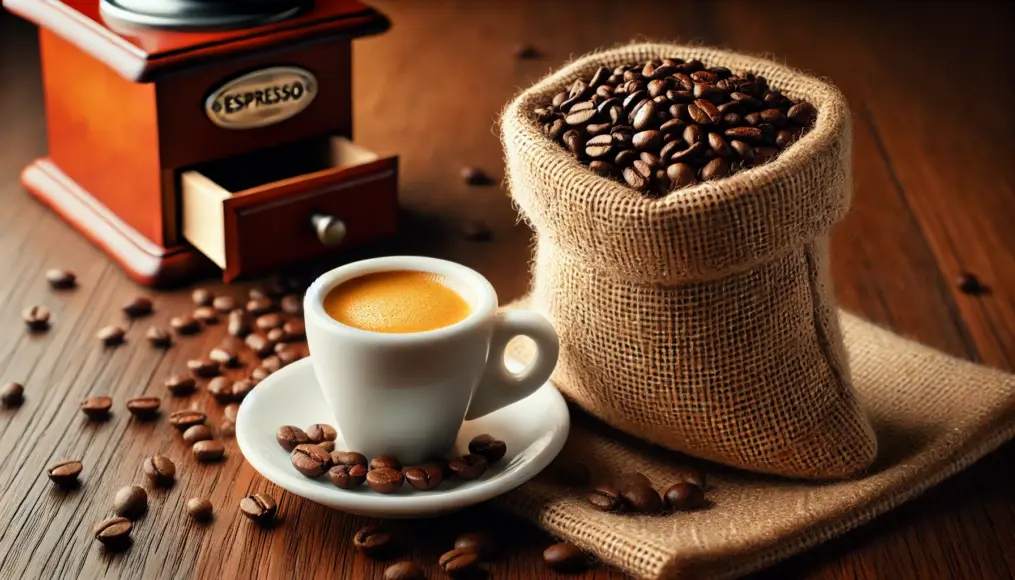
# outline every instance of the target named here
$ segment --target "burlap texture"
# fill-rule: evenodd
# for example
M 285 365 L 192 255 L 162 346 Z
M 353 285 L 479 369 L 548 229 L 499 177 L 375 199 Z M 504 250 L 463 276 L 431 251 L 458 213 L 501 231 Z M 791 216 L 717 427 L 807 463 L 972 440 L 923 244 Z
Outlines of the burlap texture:
M 843 96 L 832 86 L 775 63 L 713 49 L 659 44 L 640 44 L 593 54 L 577 60 L 523 92 L 505 109 L 501 124 L 512 196 L 537 235 L 532 307 L 553 321 L 563 344 L 553 382 L 578 405 L 613 426 L 660 445 L 714 461 L 761 472 L 812 478 L 851 476 L 867 467 L 876 455 L 876 438 L 851 388 L 827 270 L 827 231 L 847 212 L 850 194 L 850 115 Z M 813 103 L 819 112 L 815 127 L 774 161 L 723 180 L 705 183 L 656 199 L 646 198 L 621 183 L 596 176 L 543 134 L 533 112 L 579 77 L 588 78 L 601 65 L 609 67 L 659 56 L 698 58 L 706 64 L 762 74 L 788 97 Z
M 581 546 L 605 562 L 642 578 L 729 578 L 744 575 L 805 550 L 864 523 L 906 501 L 967 466 L 1015 436 L 1015 376 L 963 361 L 907 340 L 850 315 L 840 316 L 856 391 L 867 410 L 879 443 L 878 459 L 860 480 L 811 482 L 758 475 L 731 469 L 707 469 L 709 510 L 658 516 L 613 515 L 595 511 L 582 499 L 579 490 L 564 488 L 543 475 L 496 501 L 500 505 Z M 587 463 L 595 473 L 606 475 L 638 470 L 646 474 L 659 489 L 673 481 L 675 468 L 687 462 L 683 456 L 629 438 L 579 413 L 562 456 Z M 520 344 L 513 355 L 526 360 L 531 354 Z

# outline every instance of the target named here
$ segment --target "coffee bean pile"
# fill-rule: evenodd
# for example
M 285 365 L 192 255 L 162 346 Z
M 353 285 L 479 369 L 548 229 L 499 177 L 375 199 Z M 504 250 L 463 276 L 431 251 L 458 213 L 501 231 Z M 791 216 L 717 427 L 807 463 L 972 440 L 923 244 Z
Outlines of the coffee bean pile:
M 546 135 L 568 150 L 580 161 L 601 176 L 616 179 L 652 198 L 701 182 L 724 178 L 738 171 L 766 163 L 799 138 L 814 122 L 818 110 L 807 102 L 796 103 L 769 86 L 765 78 L 748 72 L 740 76 L 724 67 L 707 67 L 698 60 L 685 61 L 678 58 L 657 58 L 642 64 L 632 63 L 610 70 L 601 66 L 591 78 L 575 80 L 568 91 L 559 92 L 550 102 L 534 111 Z
M 697 469 L 687 467 L 679 469 L 676 476 L 677 481 L 668 487 L 661 496 L 652 483 L 644 474 L 636 472 L 622 474 L 609 482 L 597 484 L 586 496 L 588 502 L 595 510 L 617 513 L 657 514 L 665 510 L 676 511 L 689 511 L 706 507 L 707 503 L 704 495 L 705 481 L 705 473 Z

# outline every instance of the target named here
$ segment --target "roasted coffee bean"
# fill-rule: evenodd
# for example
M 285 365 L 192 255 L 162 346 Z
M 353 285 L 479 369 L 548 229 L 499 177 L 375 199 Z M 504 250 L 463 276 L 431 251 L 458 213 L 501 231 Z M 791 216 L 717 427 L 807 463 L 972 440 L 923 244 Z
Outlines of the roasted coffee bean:
M 754 152 L 750 145 L 749 145 L 743 141 L 733 140 L 729 142 L 730 147 L 734 150 L 743 163 L 748 166 L 754 163 Z
M 724 159 L 720 157 L 716 157 L 709 162 L 701 169 L 700 174 L 701 180 L 706 181 L 720 179 L 729 175 L 730 171 L 729 163 Z
M 602 123 L 593 123 L 586 126 L 585 129 L 587 134 L 590 138 L 596 136 L 608 134 L 611 128 L 611 123 L 606 122 Z
M 225 367 L 233 367 L 238 365 L 239 361 L 238 355 L 236 351 L 231 349 L 220 346 L 214 348 L 209 352 L 208 357 L 210 360 Z
M 632 511 L 640 513 L 655 513 L 659 511 L 662 505 L 662 500 L 657 492 L 650 485 L 630 485 L 621 488 L 621 495 L 627 505 Z
M 5 407 L 11 408 L 20 406 L 24 400 L 24 389 L 22 384 L 15 382 L 7 382 L 0 389 L 0 404 Z
M 120 345 L 124 342 L 125 332 L 123 328 L 116 326 L 107 326 L 100 329 L 96 335 L 96 337 L 103 345 L 108 347 Z
M 440 485 L 444 479 L 444 475 L 442 467 L 431 463 L 409 467 L 404 470 L 404 477 L 413 488 L 420 490 L 430 490 L 434 489 Z
M 155 485 L 166 487 L 172 485 L 175 479 L 176 469 L 174 462 L 167 457 L 161 455 L 157 455 L 145 459 L 143 463 L 143 470 L 145 474 Z
M 328 475 L 333 484 L 342 489 L 353 489 L 359 487 L 365 482 L 368 471 L 365 466 L 357 464 L 358 465 L 335 465 L 329 469 Z
M 453 578 L 470 576 L 478 573 L 480 566 L 480 557 L 477 553 L 467 550 L 454 549 L 445 553 L 440 556 L 439 563 L 440 569 Z
M 705 490 L 706 478 L 705 471 L 692 467 L 681 467 L 675 472 L 675 477 L 678 482 L 682 482 L 691 483 Z
M 368 463 L 367 458 L 363 455 L 357 452 L 349 451 L 335 451 L 331 453 L 332 460 L 335 465 L 360 465 L 367 467 Z
M 170 327 L 176 332 L 181 335 L 189 335 L 197 333 L 201 330 L 201 326 L 200 322 L 190 316 L 185 315 L 183 316 L 175 316 L 170 319 Z
M 193 290 L 191 295 L 193 303 L 197 306 L 210 306 L 213 302 L 214 297 L 211 291 L 205 288 L 198 288 Z
M 305 431 L 311 443 L 320 443 L 324 441 L 334 441 L 337 437 L 337 432 L 335 428 L 330 425 L 321 423 L 317 423 L 308 427 Z
M 218 296 L 213 299 L 212 304 L 213 308 L 223 313 L 227 313 L 232 311 L 237 308 L 237 301 L 234 297 L 226 295 Z
M 240 407 L 238 403 L 230 403 L 224 407 L 223 412 L 224 417 L 227 419 L 235 422 L 238 416 L 239 408 Z
M 268 297 L 263 298 L 251 299 L 246 305 L 246 312 L 255 317 L 270 313 L 275 310 L 275 303 Z
M 556 118 L 550 123 L 544 125 L 544 131 L 550 139 L 556 140 L 560 138 L 565 131 L 567 126 L 563 118 Z
M 268 330 L 266 334 L 267 338 L 275 344 L 276 349 L 281 341 L 285 338 L 285 334 L 282 328 L 275 328 Z
M 193 444 L 191 450 L 193 455 L 198 461 L 205 462 L 217 461 L 223 457 L 225 452 L 225 448 L 220 442 L 213 440 L 203 440 Z
M 82 462 L 76 460 L 67 460 L 55 464 L 49 467 L 47 471 L 47 475 L 52 482 L 61 487 L 72 487 L 77 485 L 79 476 L 83 468 Z
M 684 149 L 671 153 L 669 161 L 672 163 L 694 163 L 705 152 L 706 147 L 703 143 L 697 142 Z
M 207 416 L 202 412 L 195 410 L 180 410 L 172 412 L 169 416 L 169 423 L 180 431 L 184 431 L 192 426 L 205 423 Z
M 595 106 L 591 101 L 584 101 L 576 104 L 570 109 L 565 117 L 565 121 L 570 126 L 582 126 L 593 120 L 597 113 Z
M 73 288 L 76 284 L 76 276 L 74 272 L 68 270 L 58 269 L 48 269 L 45 275 L 47 281 L 52 288 L 57 289 L 66 289 Z
M 266 369 L 270 374 L 276 372 L 281 369 L 283 365 L 280 358 L 277 356 L 273 355 L 268 357 L 261 361 L 261 368 Z
M 635 133 L 632 139 L 632 144 L 634 148 L 640 151 L 649 151 L 658 150 L 661 145 L 662 134 L 657 130 L 648 130 Z
M 269 371 L 261 367 L 257 367 L 251 371 L 250 380 L 255 381 L 260 381 L 264 379 L 270 375 Z
M 609 162 L 596 160 L 591 162 L 589 168 L 595 173 L 603 177 L 614 177 L 619 173 L 617 167 Z
M 195 309 L 192 315 L 194 319 L 206 325 L 213 325 L 219 323 L 219 312 L 210 306 L 203 306 Z
M 220 424 L 218 431 L 220 437 L 225 438 L 232 438 L 235 434 L 235 422 L 231 421 L 227 419 L 223 419 L 223 420 Z
M 116 515 L 130 519 L 135 520 L 147 510 L 147 493 L 141 486 L 127 486 L 118 490 L 114 497 L 113 510 Z
M 779 151 L 776 147 L 756 147 L 754 150 L 754 165 L 762 165 L 772 160 L 778 155 Z
M 189 516 L 196 521 L 201 522 L 206 522 L 212 519 L 213 513 L 213 505 L 209 500 L 204 498 L 195 497 L 189 499 L 186 504 L 186 509 Z
M 402 464 L 397 458 L 389 456 L 380 456 L 372 459 L 369 464 L 369 469 L 388 468 L 399 470 L 402 468 Z
M 386 567 L 383 574 L 383 580 L 426 580 L 425 574 L 419 566 L 410 561 L 401 561 Z
M 621 490 L 625 487 L 638 486 L 644 486 L 651 487 L 652 483 L 645 475 L 639 472 L 631 472 L 622 474 L 614 479 L 614 485 Z
M 503 458 L 506 452 L 506 443 L 487 434 L 482 434 L 473 438 L 468 445 L 469 452 L 481 455 L 486 459 L 488 463 L 495 463 Z
M 990 294 L 991 289 L 982 283 L 976 275 L 970 272 L 963 272 L 957 277 L 955 282 L 956 286 L 963 294 L 975 296 Z
M 194 376 L 202 378 L 208 378 L 216 376 L 220 373 L 220 365 L 218 362 L 205 358 L 201 359 L 193 359 L 187 361 L 187 368 Z
M 723 138 L 723 137 L 716 133 L 709 133 L 708 138 L 708 142 L 713 151 L 719 156 L 728 160 L 733 159 L 735 156 L 734 152 Z
M 282 316 L 278 313 L 271 313 L 263 315 L 256 318 L 255 322 L 255 326 L 258 330 L 265 331 L 276 328 L 280 328 L 284 323 Z
M 403 473 L 397 469 L 387 467 L 371 468 L 367 474 L 366 479 L 367 483 L 371 489 L 378 493 L 385 494 L 393 493 L 400 488 L 404 480 Z
M 22 317 L 28 328 L 32 331 L 40 331 L 47 330 L 50 325 L 50 311 L 44 307 L 38 306 L 33 306 L 22 311 Z
M 118 548 L 127 544 L 132 527 L 132 522 L 126 518 L 120 517 L 113 517 L 102 521 L 96 524 L 92 529 L 93 535 L 96 539 L 108 548 Z
M 242 310 L 234 310 L 230 312 L 227 325 L 227 331 L 231 336 L 238 337 L 245 337 L 251 332 L 252 328 L 248 317 Z
M 626 150 L 618 153 L 614 162 L 618 168 L 622 168 L 630 166 L 639 156 L 637 152 L 633 150 Z
M 143 296 L 139 296 L 134 298 L 122 306 L 122 310 L 131 318 L 137 318 L 149 315 L 153 310 L 153 303 L 151 299 Z
M 380 525 L 372 525 L 359 529 L 353 537 L 353 545 L 356 550 L 371 558 L 382 558 L 390 555 L 395 550 L 395 538 L 386 528 Z
M 642 192 L 648 188 L 649 182 L 644 176 L 632 167 L 628 167 L 623 169 L 623 176 L 626 183 L 631 187 Z
M 208 383 L 207 388 L 208 393 L 211 394 L 216 401 L 221 404 L 227 404 L 233 400 L 233 381 L 227 377 L 221 376 L 213 379 Z
M 454 548 L 458 550 L 472 551 L 478 555 L 482 560 L 493 560 L 497 555 L 496 544 L 491 536 L 485 533 L 479 532 L 472 532 L 460 535 L 455 539 Z
M 673 163 L 667 167 L 666 172 L 670 182 L 671 188 L 675 189 L 685 187 L 695 182 L 695 173 L 693 168 L 689 165 L 685 163 Z
M 453 459 L 449 463 L 449 468 L 457 478 L 465 480 L 471 480 L 476 479 L 482 475 L 487 469 L 487 460 L 481 455 L 471 453 L 462 457 Z
M 601 158 L 605 158 L 613 152 L 613 137 L 608 134 L 592 137 L 585 145 L 585 153 L 588 157 L 597 159 Z
M 276 441 L 288 452 L 292 452 L 297 446 L 311 442 L 306 433 L 301 428 L 293 426 L 281 426 L 276 431 Z
M 107 396 L 94 396 L 84 399 L 79 403 L 79 407 L 84 414 L 90 419 L 99 421 L 108 419 L 110 410 L 112 406 L 112 399 Z
M 196 380 L 190 374 L 178 374 L 170 377 L 165 381 L 165 385 L 169 391 L 174 396 L 186 396 L 192 394 L 196 389 Z
M 200 441 L 210 440 L 213 438 L 211 430 L 205 424 L 198 424 L 190 427 L 185 430 L 182 435 L 183 440 L 190 445 L 192 445 Z
M 126 407 L 133 416 L 141 420 L 148 420 L 156 416 L 162 401 L 158 397 L 148 396 L 131 397 L 126 402 Z
M 256 493 L 251 496 L 246 497 L 240 501 L 239 508 L 244 515 L 257 523 L 264 525 L 269 524 L 273 521 L 277 513 L 277 504 L 273 497 L 264 493 Z
M 271 341 L 263 334 L 258 333 L 248 334 L 245 340 L 246 345 L 258 356 L 262 358 L 269 356 L 272 352 L 275 344 Z
M 589 469 L 584 463 L 569 461 L 564 461 L 559 463 L 555 462 L 552 467 L 551 472 L 555 480 L 561 484 L 572 487 L 583 487 L 588 486 L 591 481 L 591 474 Z
M 685 127 L 682 137 L 684 141 L 688 146 L 693 146 L 699 144 L 703 144 L 705 140 L 705 133 L 696 125 L 689 125 Z
M 232 383 L 232 399 L 239 402 L 245 398 L 256 385 L 255 381 L 248 379 L 241 379 Z
M 790 121 L 804 127 L 808 127 L 814 124 L 817 117 L 817 109 L 810 103 L 803 102 L 792 106 L 788 110 L 786 115 Z
M 172 339 L 168 332 L 166 332 L 162 327 L 152 326 L 146 332 L 146 337 L 153 347 L 164 348 L 172 346 Z
M 318 444 L 319 446 L 330 454 L 335 450 L 335 441 L 324 441 Z
M 704 493 L 700 487 L 692 483 L 686 482 L 678 482 L 667 489 L 664 495 L 666 502 L 672 510 L 684 511 L 697 509 L 704 506 L 705 500 Z
M 561 542 L 550 546 L 543 551 L 543 560 L 545 564 L 557 572 L 570 573 L 575 573 L 586 569 L 589 564 L 589 560 L 583 552 L 576 546 L 567 542 Z
M 282 328 L 284 334 L 282 340 L 286 342 L 292 342 L 302 340 L 305 338 L 306 334 L 304 321 L 299 320 L 292 320 L 285 322 Z
M 693 121 L 703 126 L 709 126 L 719 123 L 721 119 L 721 115 L 715 105 L 709 101 L 700 98 L 688 106 L 688 113 Z
M 654 128 L 658 123 L 658 105 L 652 100 L 646 100 L 635 109 L 632 112 L 631 124 L 636 131 L 645 131 Z
M 567 148 L 575 157 L 580 159 L 583 155 L 584 143 L 582 132 L 577 129 L 572 129 L 564 133 L 562 138 L 564 143 Z
M 330 454 L 325 450 L 314 444 L 307 443 L 298 445 L 291 453 L 291 462 L 295 469 L 308 478 L 318 477 L 327 471 L 332 465 Z
M 768 123 L 778 128 L 784 126 L 786 122 L 786 116 L 780 109 L 766 109 L 759 112 L 761 123 Z
M 280 302 L 281 308 L 286 314 L 295 315 L 303 314 L 303 305 L 302 300 L 299 296 L 292 294 L 283 297 Z
M 604 484 L 597 487 L 586 496 L 588 501 L 596 510 L 607 512 L 623 512 L 627 507 L 619 489 L 612 485 Z
M 799 128 L 792 130 L 778 130 L 774 141 L 776 146 L 784 149 L 796 141 L 800 133 L 798 132 Z

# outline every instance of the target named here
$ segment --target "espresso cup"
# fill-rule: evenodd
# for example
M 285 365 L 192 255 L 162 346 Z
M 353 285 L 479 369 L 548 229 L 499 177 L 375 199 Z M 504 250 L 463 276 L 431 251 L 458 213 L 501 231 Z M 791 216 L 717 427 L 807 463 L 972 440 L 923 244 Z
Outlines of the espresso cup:
M 529 396 L 546 382 L 555 366 L 559 349 L 558 338 L 551 324 L 536 312 L 520 310 L 497 312 L 498 298 L 490 282 L 477 272 L 460 264 L 434 258 L 399 256 L 365 260 L 342 266 L 320 276 L 307 290 L 304 305 L 307 340 L 316 377 L 348 449 L 373 457 L 394 455 L 404 463 L 416 463 L 447 455 L 453 446 L 463 420 L 476 419 Z M 470 305 L 470 312 L 457 323 L 431 330 L 399 334 L 368 331 L 338 322 L 325 311 L 324 300 L 330 291 L 346 281 L 370 274 L 394 271 L 417 271 L 431 273 L 453 282 L 452 288 Z M 536 357 L 522 372 L 514 373 L 505 367 L 504 354 L 508 341 L 521 335 L 531 338 L 536 344 Z

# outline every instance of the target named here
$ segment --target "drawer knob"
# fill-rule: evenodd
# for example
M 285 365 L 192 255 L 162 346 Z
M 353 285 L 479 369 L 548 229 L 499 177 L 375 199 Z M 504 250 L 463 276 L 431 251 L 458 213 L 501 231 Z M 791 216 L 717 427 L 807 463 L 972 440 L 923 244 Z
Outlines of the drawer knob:
M 320 213 L 314 213 L 311 217 L 311 222 L 319 240 L 324 246 L 333 247 L 340 245 L 346 236 L 347 230 L 345 223 L 341 220 L 333 216 Z

